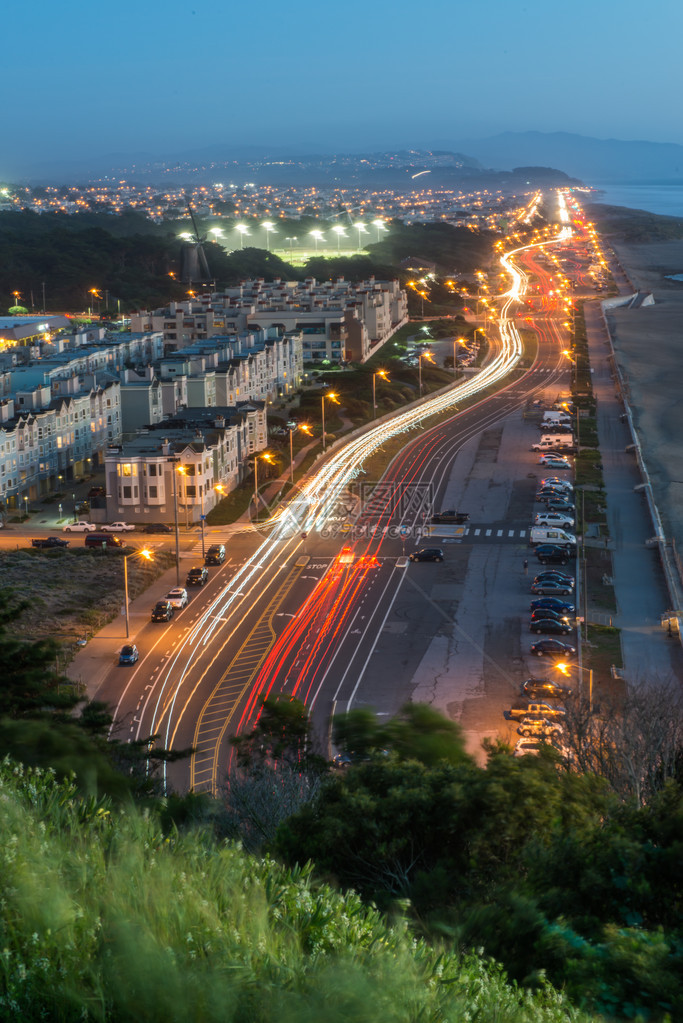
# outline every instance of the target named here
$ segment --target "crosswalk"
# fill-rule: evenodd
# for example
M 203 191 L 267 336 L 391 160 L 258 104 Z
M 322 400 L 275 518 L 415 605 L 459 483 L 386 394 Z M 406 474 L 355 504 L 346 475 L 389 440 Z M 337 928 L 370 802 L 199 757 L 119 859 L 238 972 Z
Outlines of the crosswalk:
M 505 542 L 514 541 L 523 541 L 528 543 L 529 537 L 529 528 L 524 528 L 493 525 L 494 526 L 482 525 L 453 526 L 434 524 L 430 524 L 424 529 L 423 536 L 438 538 L 451 538 L 462 541 L 474 542 L 497 541 Z

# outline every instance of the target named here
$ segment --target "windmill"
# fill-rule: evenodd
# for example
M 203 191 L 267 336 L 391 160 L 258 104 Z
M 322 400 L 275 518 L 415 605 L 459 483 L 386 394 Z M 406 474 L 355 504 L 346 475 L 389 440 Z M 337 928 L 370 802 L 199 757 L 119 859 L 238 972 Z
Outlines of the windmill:
M 189 196 L 185 195 L 185 200 L 187 209 L 191 219 L 194 231 L 194 237 L 189 236 L 189 240 L 184 241 L 181 248 L 181 272 L 180 277 L 183 282 L 190 284 L 194 282 L 201 283 L 209 283 L 212 279 L 203 247 L 206 237 L 200 237 L 192 209 Z

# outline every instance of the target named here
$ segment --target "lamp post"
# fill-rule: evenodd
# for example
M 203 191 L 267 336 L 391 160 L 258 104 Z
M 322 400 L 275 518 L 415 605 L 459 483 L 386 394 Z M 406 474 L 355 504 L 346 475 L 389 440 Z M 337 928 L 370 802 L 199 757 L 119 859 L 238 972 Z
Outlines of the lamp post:
M 316 254 L 318 251 L 318 242 L 325 239 L 322 231 L 318 230 L 313 230 L 309 232 L 315 240 L 315 248 Z
M 254 470 L 255 474 L 254 493 L 253 498 L 255 506 L 255 521 L 258 521 L 258 459 L 261 458 L 270 465 L 273 460 L 272 455 L 267 451 L 260 454 L 256 454 L 254 457 Z
M 373 419 L 376 415 L 377 404 L 376 406 L 376 377 L 379 376 L 388 382 L 388 378 L 386 370 L 380 370 L 373 373 L 372 378 L 372 385 L 373 407 Z
M 175 550 L 176 554 L 176 585 L 180 586 L 179 551 L 179 533 L 177 488 L 176 477 L 176 463 L 180 460 L 174 457 L 170 457 L 169 461 L 172 467 L 172 482 L 174 509 Z
M 290 480 L 292 485 L 294 484 L 293 445 L 293 434 L 298 428 L 304 433 L 311 436 L 312 432 L 308 423 L 302 423 L 289 427 L 290 443 Z
M 383 220 L 378 218 L 372 221 L 373 226 L 375 226 L 377 230 L 377 241 L 380 242 L 380 232 L 385 229 L 385 225 Z
M 269 236 L 270 232 L 274 230 L 274 224 L 269 221 L 264 221 L 261 226 L 265 229 L 266 233 L 266 246 L 268 252 L 269 250 Z
M 285 240 L 290 243 L 290 259 L 293 258 L 293 245 L 297 240 L 297 236 L 287 236 Z
M 344 227 L 340 225 L 336 225 L 331 229 L 337 234 L 338 254 L 340 250 L 340 241 L 342 236 L 346 237 Z
M 126 638 L 128 639 L 130 635 L 129 618 L 129 602 L 128 579 L 128 558 L 137 556 L 145 558 L 147 560 L 152 560 L 152 553 L 147 549 L 143 548 L 142 550 L 132 552 L 124 557 L 124 591 L 125 595 L 124 600 L 126 632 Z
M 457 378 L 458 372 L 458 353 L 457 344 L 466 345 L 466 340 L 461 338 L 453 339 L 454 365 L 454 377 Z
M 580 670 L 577 666 L 577 671 L 579 671 L 579 683 L 581 696 L 583 693 L 583 682 L 584 670 L 588 670 L 589 680 L 589 713 L 592 713 L 593 707 L 593 668 L 585 669 L 584 668 L 582 663 Z M 572 666 L 565 663 L 559 663 L 554 666 L 564 675 L 569 675 L 570 669 Z
M 357 222 L 354 226 L 358 233 L 358 246 L 357 251 L 360 251 L 361 245 L 361 233 L 367 231 L 366 225 L 362 222 Z
M 235 225 L 235 230 L 239 232 L 240 236 L 240 247 L 242 250 L 243 246 L 244 236 L 249 233 L 247 226 L 242 224 Z
M 322 439 L 323 445 L 322 449 L 324 454 L 326 450 L 325 412 L 325 400 L 326 398 L 333 401 L 334 403 L 339 404 L 337 396 L 335 393 L 331 392 L 326 395 L 321 395 L 322 421 Z
M 211 228 L 209 232 L 215 236 L 214 239 L 217 243 L 224 231 L 220 228 Z

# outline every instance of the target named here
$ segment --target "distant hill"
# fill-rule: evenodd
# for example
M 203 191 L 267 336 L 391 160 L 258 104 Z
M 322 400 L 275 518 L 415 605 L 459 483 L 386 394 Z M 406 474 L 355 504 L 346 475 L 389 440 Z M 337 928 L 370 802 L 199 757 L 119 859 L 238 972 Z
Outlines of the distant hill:
M 593 138 L 564 132 L 547 133 L 535 132 L 508 132 L 484 139 L 447 143 L 470 154 L 486 166 L 503 170 L 510 170 L 523 164 L 560 167 L 568 174 L 590 184 L 607 183 L 668 183 L 683 182 L 683 146 L 678 144 Z

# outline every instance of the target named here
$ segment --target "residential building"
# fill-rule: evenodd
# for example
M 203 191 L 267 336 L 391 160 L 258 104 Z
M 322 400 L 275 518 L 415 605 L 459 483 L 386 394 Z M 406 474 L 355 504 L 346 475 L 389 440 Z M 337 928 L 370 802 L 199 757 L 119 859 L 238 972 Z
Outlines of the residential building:
M 249 470 L 248 457 L 267 445 L 266 415 L 263 403 L 242 403 L 234 408 L 185 409 L 173 417 L 142 432 L 135 438 L 107 451 L 105 463 L 107 499 L 106 516 L 109 520 L 122 519 L 138 524 L 174 521 L 176 510 L 182 525 L 200 522 L 202 514 L 208 514 L 221 497 L 216 487 L 227 493 L 240 483 Z

